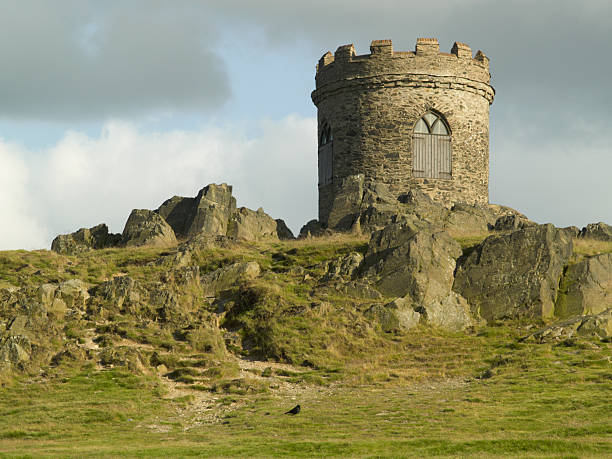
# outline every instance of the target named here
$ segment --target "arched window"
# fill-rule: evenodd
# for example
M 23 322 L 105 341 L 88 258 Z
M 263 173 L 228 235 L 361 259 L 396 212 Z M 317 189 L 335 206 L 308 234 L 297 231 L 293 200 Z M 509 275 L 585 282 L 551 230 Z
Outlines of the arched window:
M 319 186 L 329 185 L 332 181 L 333 165 L 333 134 L 330 125 L 325 121 L 320 127 L 318 158 Z
M 413 177 L 448 179 L 452 178 L 451 149 L 451 139 L 450 130 L 448 126 L 441 116 L 433 112 L 427 112 L 416 124 L 414 128 L 413 139 Z

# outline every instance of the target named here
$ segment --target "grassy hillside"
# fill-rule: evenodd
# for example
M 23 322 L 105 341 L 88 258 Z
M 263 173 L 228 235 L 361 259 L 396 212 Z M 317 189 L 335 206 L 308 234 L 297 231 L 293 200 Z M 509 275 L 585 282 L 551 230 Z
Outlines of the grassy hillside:
M 338 236 L 301 241 L 246 244 L 193 250 L 188 267 L 176 265 L 176 249 L 109 249 L 64 257 L 48 251 L 0 251 L 0 288 L 19 287 L 33 298 L 39 285 L 78 278 L 93 288 L 120 276 L 133 279 L 134 298 L 119 307 L 112 299 L 93 295 L 83 313 L 52 315 L 32 341 L 39 343 L 40 353 L 18 371 L 3 371 L 0 395 L 0 454 L 6 457 L 197 456 L 245 457 L 422 456 L 429 455 L 468 456 L 588 457 L 612 455 L 612 420 L 609 413 L 612 393 L 612 344 L 585 339 L 539 344 L 519 339 L 542 324 L 525 322 L 496 323 L 463 333 L 453 333 L 422 326 L 408 332 L 385 333 L 367 314 L 369 306 L 390 300 L 335 289 L 321 280 L 328 261 L 351 252 L 365 252 L 365 238 Z M 189 274 L 196 265 L 200 278 L 233 263 L 256 261 L 262 274 L 212 295 Z M 610 249 L 577 245 L 575 259 Z M 303 411 L 295 417 L 281 414 L 299 402 Z M 480 238 L 466 238 L 460 241 L 466 251 Z M 15 312 L 4 306 L 0 312 L 4 322 Z

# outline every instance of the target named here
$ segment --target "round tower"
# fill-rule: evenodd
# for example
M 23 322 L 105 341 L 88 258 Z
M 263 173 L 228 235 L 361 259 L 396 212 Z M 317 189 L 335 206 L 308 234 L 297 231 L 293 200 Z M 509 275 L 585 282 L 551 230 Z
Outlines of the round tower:
M 372 41 L 369 55 L 356 55 L 352 44 L 339 47 L 333 56 L 329 51 L 318 62 L 316 76 L 316 88 L 311 95 L 318 112 L 319 220 L 327 225 L 330 209 L 345 177 L 363 174 L 366 183 L 378 182 L 387 184 L 398 195 L 412 188 L 419 188 L 435 200 L 449 206 L 457 202 L 488 204 L 489 150 L 489 107 L 494 97 L 494 90 L 490 84 L 489 59 L 479 50 L 473 58 L 470 46 L 455 42 L 450 54 L 440 52 L 437 39 L 418 38 L 414 52 L 394 52 L 391 40 Z

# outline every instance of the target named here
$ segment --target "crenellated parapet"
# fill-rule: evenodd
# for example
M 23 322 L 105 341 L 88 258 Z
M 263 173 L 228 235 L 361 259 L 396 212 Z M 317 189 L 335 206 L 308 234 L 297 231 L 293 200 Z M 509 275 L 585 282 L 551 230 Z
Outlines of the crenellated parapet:
M 414 51 L 394 51 L 392 40 L 375 40 L 370 43 L 370 54 L 357 55 L 352 44 L 340 46 L 333 55 L 329 52 L 323 55 L 317 64 L 316 89 L 311 96 L 316 105 L 329 94 L 341 90 L 350 90 L 360 86 L 372 87 L 393 85 L 397 86 L 443 88 L 463 90 L 479 94 L 492 103 L 495 93 L 490 84 L 489 59 L 479 50 L 473 58 L 471 48 L 463 43 L 455 42 L 449 54 L 440 51 L 438 40 L 434 38 L 418 38 Z

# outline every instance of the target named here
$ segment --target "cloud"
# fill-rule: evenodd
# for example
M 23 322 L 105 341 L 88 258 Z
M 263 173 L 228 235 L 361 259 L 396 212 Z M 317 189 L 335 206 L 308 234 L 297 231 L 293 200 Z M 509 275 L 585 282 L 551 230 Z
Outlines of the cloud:
M 40 247 L 46 243 L 47 235 L 33 208 L 34 203 L 28 189 L 28 185 L 30 180 L 28 167 L 23 160 L 23 152 L 17 146 L 6 143 L 0 140 L 0 184 L 0 209 L 2 209 L 2 222 L 0 226 L 0 248 L 12 249 L 23 248 L 30 249 Z
M 0 17 L 0 60 L 2 67 L 0 74 L 0 117 L 81 121 L 108 117 L 141 115 L 172 110 L 204 111 L 219 107 L 231 96 L 224 61 L 214 50 L 217 32 L 206 8 L 193 1 L 172 2 L 155 0 L 141 0 L 97 2 L 93 0 L 60 0 L 53 2 L 42 0 L 4 0 Z
M 254 135 L 246 136 L 244 126 L 209 126 L 195 131 L 143 132 L 133 123 L 115 121 L 106 123 L 100 135 L 94 138 L 79 132 L 69 132 L 55 145 L 41 152 L 11 151 L 6 145 L 0 144 L 0 161 L 6 166 L 3 171 L 12 181 L 2 182 L 3 192 L 2 210 L 8 209 L 8 224 L 0 228 L 0 249 L 49 247 L 51 240 L 55 235 L 106 222 L 113 232 L 121 232 L 132 208 L 156 208 L 166 199 L 174 195 L 194 196 L 200 188 L 210 183 L 232 183 L 239 204 L 256 209 L 261 206 L 275 218 L 284 218 L 294 230 L 316 215 L 316 120 L 292 115 L 280 120 L 262 120 Z

